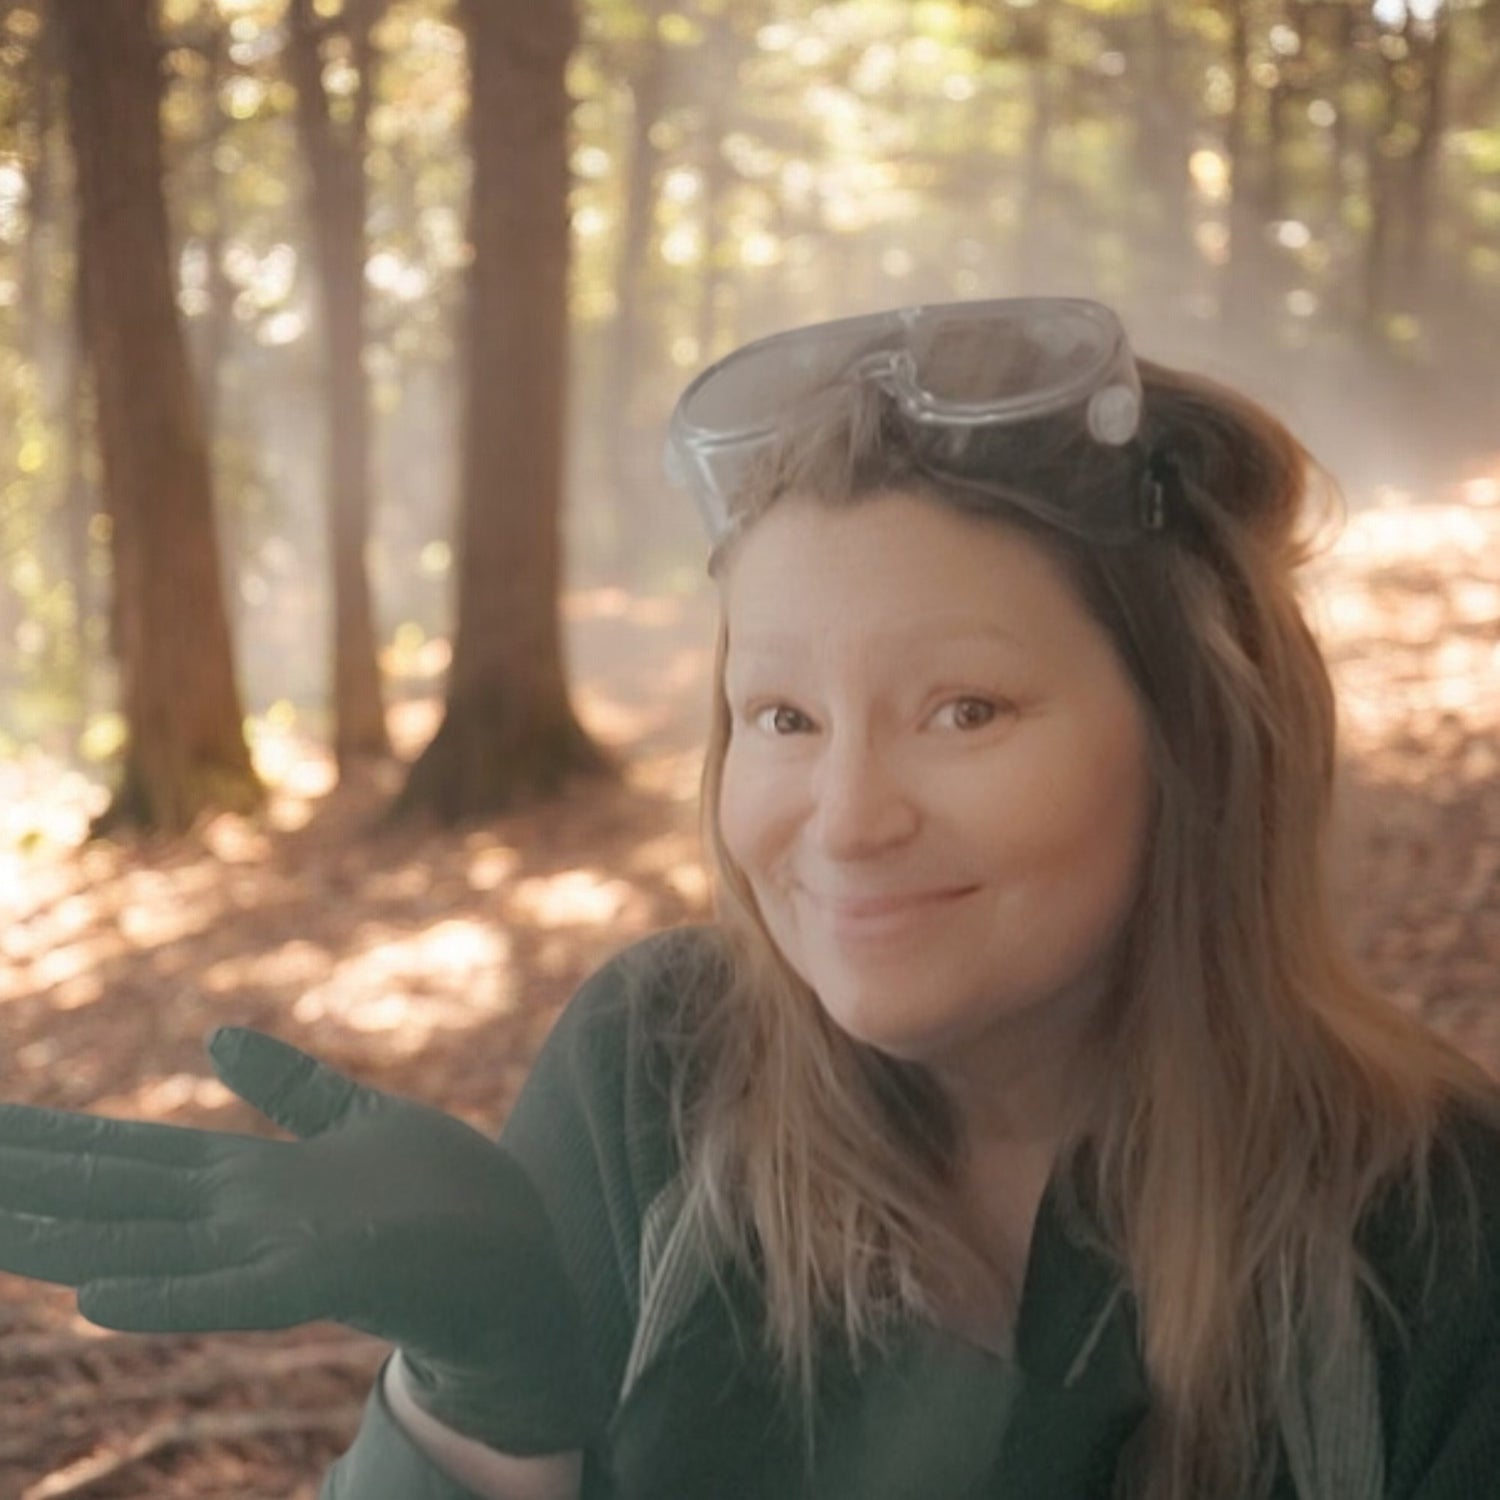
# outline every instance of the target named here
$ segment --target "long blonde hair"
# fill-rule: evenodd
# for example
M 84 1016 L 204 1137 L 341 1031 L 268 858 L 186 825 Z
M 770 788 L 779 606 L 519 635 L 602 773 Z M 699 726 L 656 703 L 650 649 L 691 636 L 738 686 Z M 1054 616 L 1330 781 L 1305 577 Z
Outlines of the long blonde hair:
M 1325 894 L 1324 850 L 1335 768 L 1335 705 L 1328 672 L 1295 596 L 1295 570 L 1307 557 L 1310 456 L 1281 424 L 1249 399 L 1206 380 L 1143 361 L 1144 442 L 1173 459 L 1166 531 L 1148 534 L 1096 520 L 1132 502 L 1119 455 L 1097 462 L 1072 433 L 1017 443 L 1001 434 L 978 460 L 985 480 L 955 478 L 868 384 L 833 387 L 806 404 L 736 502 L 741 529 L 788 492 L 842 504 L 899 488 L 1022 528 L 1059 560 L 1129 672 L 1149 720 L 1155 807 L 1138 900 L 1126 932 L 1109 1082 L 1057 1172 L 1075 1182 L 1136 1300 L 1152 1409 L 1130 1457 L 1131 1492 L 1157 1500 L 1265 1494 L 1272 1480 L 1275 1403 L 1306 1339 L 1347 1336 L 1369 1275 L 1354 1242 L 1354 1228 L 1381 1188 L 1404 1177 L 1424 1212 L 1428 1159 L 1447 1101 L 1490 1099 L 1484 1074 L 1377 994 L 1347 956 Z M 725 639 L 722 626 L 702 805 L 730 974 L 684 1021 L 692 1063 L 676 1104 L 690 1196 L 712 1252 L 754 1267 L 765 1288 L 767 1342 L 811 1411 L 819 1331 L 839 1326 L 856 1352 L 877 1339 L 894 1318 L 940 1310 L 986 1263 L 956 1203 L 961 1126 L 932 1077 L 853 1042 L 834 1026 L 777 950 L 719 833 L 716 812 L 730 725 L 722 690 Z

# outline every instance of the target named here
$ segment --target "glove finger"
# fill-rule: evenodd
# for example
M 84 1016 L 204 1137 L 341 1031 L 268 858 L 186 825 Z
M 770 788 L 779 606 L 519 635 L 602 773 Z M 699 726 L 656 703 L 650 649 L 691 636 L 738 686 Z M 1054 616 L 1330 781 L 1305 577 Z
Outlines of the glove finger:
M 103 1222 L 126 1220 L 188 1220 L 200 1210 L 200 1179 L 194 1168 L 166 1166 L 88 1151 L 66 1152 L 0 1144 L 0 1202 L 6 1211 L 74 1221 Z
M 77 1223 L 0 1211 L 0 1270 L 40 1280 L 73 1286 L 101 1278 L 189 1275 L 219 1268 L 245 1258 L 243 1243 L 232 1247 L 221 1231 L 205 1226 L 166 1222 Z
M 267 1034 L 246 1028 L 223 1027 L 213 1033 L 207 1044 L 216 1072 L 225 1085 L 280 1126 L 300 1137 L 316 1136 L 338 1122 L 364 1090 L 353 1081 L 304 1052 Z
M 129 1158 L 168 1165 L 197 1166 L 213 1154 L 216 1143 L 236 1137 L 185 1127 L 116 1119 L 81 1113 L 15 1104 L 0 1104 L 0 1144 L 66 1153 L 88 1152 L 101 1156 Z
M 277 1278 L 266 1266 L 246 1264 L 183 1277 L 119 1278 L 92 1280 L 79 1290 L 78 1307 L 83 1316 L 100 1326 L 127 1332 L 223 1332 L 286 1328 L 325 1317 L 295 1277 Z

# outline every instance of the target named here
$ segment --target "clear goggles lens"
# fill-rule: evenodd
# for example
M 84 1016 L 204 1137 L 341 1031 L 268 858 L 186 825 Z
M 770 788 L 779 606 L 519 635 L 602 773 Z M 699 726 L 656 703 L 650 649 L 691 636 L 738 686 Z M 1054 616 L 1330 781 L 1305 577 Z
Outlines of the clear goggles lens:
M 682 395 L 670 420 L 666 457 L 669 477 L 692 492 L 715 543 L 728 531 L 732 498 L 753 462 L 776 440 L 780 425 L 813 394 L 843 381 L 873 382 L 886 392 L 908 421 L 933 428 L 976 429 L 1076 415 L 1079 432 L 1101 447 L 1122 448 L 1134 439 L 1140 423 L 1141 387 L 1129 345 L 1119 321 L 1107 307 L 1084 299 L 1026 298 L 925 305 L 805 327 L 758 340 L 723 358 L 696 377 Z

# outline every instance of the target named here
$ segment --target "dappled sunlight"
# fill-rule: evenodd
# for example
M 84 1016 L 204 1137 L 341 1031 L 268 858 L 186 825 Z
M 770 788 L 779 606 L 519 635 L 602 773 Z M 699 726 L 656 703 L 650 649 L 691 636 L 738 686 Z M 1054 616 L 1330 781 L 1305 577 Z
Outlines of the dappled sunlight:
M 0 795 L 0 851 L 31 848 L 54 849 L 76 846 L 85 837 L 91 819 L 103 811 L 108 800 L 105 790 L 80 771 L 65 768 L 49 757 L 32 752 L 3 764 L 4 795 Z M 7 858 L 0 866 L 0 911 L 5 908 L 8 884 L 19 877 L 19 868 Z
M 74 1011 L 95 1004 L 105 998 L 106 992 L 103 981 L 95 970 L 80 968 L 62 977 L 43 976 L 51 1007 L 58 1012 Z M 80 956 L 90 964 L 96 964 L 102 955 L 96 950 Z
M 475 891 L 493 891 L 500 887 L 515 871 L 520 861 L 519 852 L 511 847 L 488 845 L 481 841 L 478 847 L 473 848 L 468 864 L 467 877 L 470 887 Z
M 361 895 L 365 901 L 381 903 L 390 906 L 412 906 L 430 892 L 432 881 L 432 871 L 425 863 L 415 862 L 387 870 L 366 871 L 361 880 Z
M 291 1014 L 296 1021 L 314 1027 L 331 1021 L 358 1033 L 377 1033 L 395 1054 L 408 1056 L 426 1046 L 435 1032 L 473 1026 L 478 1021 L 505 1014 L 515 1007 L 519 985 L 511 966 L 511 938 L 481 922 L 453 918 L 412 933 L 375 938 L 363 951 L 336 962 L 329 977 L 307 989 L 294 1003 Z
M 237 1103 L 236 1096 L 215 1077 L 183 1072 L 178 1072 L 144 1081 L 137 1088 L 101 1098 L 96 1107 L 102 1113 L 129 1118 L 165 1120 L 186 1112 L 197 1113 L 219 1110 Z
M 1451 720 L 1452 732 L 1488 741 L 1500 733 L 1500 503 L 1469 506 L 1453 504 L 1392 504 L 1354 515 L 1334 548 L 1311 569 L 1311 613 L 1338 684 L 1344 746 L 1369 775 L 1397 780 L 1425 779 L 1432 773 L 1425 756 L 1441 726 Z M 1487 758 L 1467 752 L 1461 764 L 1482 778 Z M 1465 488 L 1489 496 L 1489 482 L 1475 479 Z
M 587 685 L 574 689 L 573 700 L 580 718 L 590 734 L 611 747 L 629 746 L 659 728 L 664 718 L 663 709 L 641 704 L 626 704 Z
M 1500 483 L 1476 476 L 1462 490 L 1475 504 L 1391 502 L 1353 517 L 1334 548 L 1310 570 L 1311 613 L 1337 685 L 1342 757 L 1333 864 L 1336 908 L 1362 963 L 1385 995 L 1427 1020 L 1500 1077 L 1500 1022 L 1493 979 L 1500 966 Z
M 1414 504 L 1410 495 L 1386 494 L 1387 503 L 1362 511 L 1353 516 L 1336 546 L 1340 556 L 1368 563 L 1409 564 L 1439 555 L 1456 555 L 1479 562 L 1492 542 L 1497 520 L 1482 507 L 1470 504 Z
M 706 905 L 710 894 L 709 880 L 699 855 L 699 842 L 696 831 L 673 831 L 639 845 L 632 851 L 627 868 L 632 876 L 651 875 L 662 879 L 685 900 L 695 905 Z
M 128 894 L 116 917 L 120 933 L 132 946 L 143 949 L 161 946 L 207 930 L 223 907 L 222 899 L 207 898 L 197 901 L 184 900 L 181 894 L 164 885 L 147 895 Z
M 292 797 L 304 800 L 323 796 L 333 788 L 337 778 L 336 766 L 328 750 L 292 727 L 279 725 L 268 716 L 252 720 L 248 737 L 256 771 L 267 784 Z
M 273 795 L 266 810 L 267 819 L 271 827 L 280 832 L 293 833 L 305 828 L 312 820 L 316 810 L 316 803 L 311 800 Z
M 225 813 L 213 818 L 203 829 L 203 844 L 217 860 L 226 865 L 263 863 L 270 857 L 271 845 L 267 833 L 252 820 L 238 815 Z
M 701 748 L 695 747 L 680 753 L 665 753 L 633 762 L 627 771 L 627 779 L 632 786 L 648 794 L 662 797 L 682 805 L 695 804 L 699 795 L 703 757 Z
M 214 962 L 201 971 L 196 983 L 206 992 L 212 994 L 232 994 L 239 990 L 255 986 L 293 990 L 320 982 L 328 975 L 334 964 L 334 957 L 326 947 L 303 938 L 294 938 L 268 949 L 259 948 Z
M 602 926 L 617 921 L 637 897 L 634 888 L 624 881 L 603 876 L 594 870 L 579 869 L 548 877 L 534 877 L 520 881 L 509 890 L 504 901 L 506 916 L 516 917 L 543 929 L 573 926 Z
M 48 950 L 30 968 L 28 988 L 48 993 L 53 1009 L 70 1010 L 94 1003 L 103 996 L 103 985 L 95 970 L 100 963 L 119 956 L 125 949 L 124 943 L 93 942 L 77 943 Z
M 393 746 L 398 756 L 406 760 L 413 760 L 437 732 L 442 716 L 442 705 L 439 698 L 432 696 L 393 703 L 386 717 Z

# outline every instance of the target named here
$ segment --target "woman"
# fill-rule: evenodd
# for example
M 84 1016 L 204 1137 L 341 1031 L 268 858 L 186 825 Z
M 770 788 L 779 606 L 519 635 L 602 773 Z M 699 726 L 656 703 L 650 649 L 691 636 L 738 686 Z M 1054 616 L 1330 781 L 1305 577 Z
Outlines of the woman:
M 1320 877 L 1335 752 L 1330 681 L 1293 596 L 1310 460 L 1273 418 L 1227 389 L 1133 358 L 1113 315 L 1091 302 L 1039 299 L 921 308 L 805 329 L 746 347 L 698 378 L 674 414 L 670 457 L 707 519 L 723 610 L 702 807 L 720 893 L 716 924 L 640 944 L 593 977 L 559 1021 L 496 1147 L 444 1115 L 358 1087 L 270 1037 L 228 1029 L 210 1043 L 221 1077 L 301 1140 L 290 1144 L 11 1108 L 0 1117 L 0 1267 L 79 1286 L 82 1312 L 111 1328 L 234 1329 L 333 1317 L 397 1343 L 357 1441 L 324 1482 L 324 1500 L 466 1497 L 936 1497 L 1472 1500 L 1500 1470 L 1500 1112 L 1487 1078 L 1368 989 L 1339 947 Z

